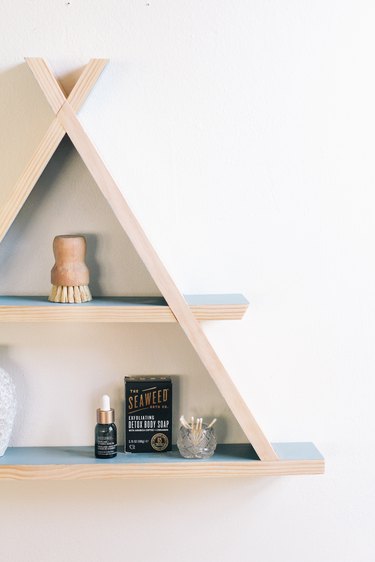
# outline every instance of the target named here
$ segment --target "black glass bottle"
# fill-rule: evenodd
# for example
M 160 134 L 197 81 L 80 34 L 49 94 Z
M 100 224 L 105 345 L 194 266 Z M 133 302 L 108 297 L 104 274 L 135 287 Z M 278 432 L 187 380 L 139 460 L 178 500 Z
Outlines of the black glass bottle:
M 108 395 L 103 395 L 101 402 L 101 407 L 97 411 L 97 423 L 95 429 L 95 458 L 108 459 L 115 457 L 117 454 L 117 429 L 114 420 L 114 410 L 110 408 L 110 400 Z

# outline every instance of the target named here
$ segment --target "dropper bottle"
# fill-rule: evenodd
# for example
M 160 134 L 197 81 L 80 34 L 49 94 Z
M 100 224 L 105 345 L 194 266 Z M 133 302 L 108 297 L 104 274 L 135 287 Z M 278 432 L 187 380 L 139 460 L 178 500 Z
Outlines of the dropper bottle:
M 100 408 L 97 409 L 97 423 L 95 429 L 95 458 L 106 459 L 115 457 L 117 454 L 117 429 L 114 420 L 114 410 L 110 406 L 110 397 L 106 394 L 102 396 Z

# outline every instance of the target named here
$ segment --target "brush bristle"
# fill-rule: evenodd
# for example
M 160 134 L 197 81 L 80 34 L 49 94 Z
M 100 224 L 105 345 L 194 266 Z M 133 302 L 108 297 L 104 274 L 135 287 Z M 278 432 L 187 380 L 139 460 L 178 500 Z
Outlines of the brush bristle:
M 87 302 L 92 300 L 91 292 L 88 285 L 76 286 L 60 286 L 52 285 L 50 294 L 48 298 L 49 302 L 62 303 L 82 303 Z

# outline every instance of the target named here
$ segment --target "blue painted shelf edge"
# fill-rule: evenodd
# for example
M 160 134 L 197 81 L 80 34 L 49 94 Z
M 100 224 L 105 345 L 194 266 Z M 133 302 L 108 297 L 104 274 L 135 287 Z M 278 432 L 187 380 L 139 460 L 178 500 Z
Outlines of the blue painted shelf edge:
M 74 304 L 75 307 L 82 307 L 87 308 L 97 306 L 167 306 L 166 300 L 161 296 L 118 296 L 112 297 L 108 296 L 102 297 L 94 297 L 92 301 L 81 304 Z M 246 306 L 249 304 L 247 299 L 241 294 L 204 294 L 200 295 L 184 295 L 186 302 L 191 306 L 196 306 L 235 305 Z M 59 307 L 66 308 L 67 303 L 51 303 L 46 296 L 22 296 L 2 295 L 0 298 L 0 306 L 36 306 Z

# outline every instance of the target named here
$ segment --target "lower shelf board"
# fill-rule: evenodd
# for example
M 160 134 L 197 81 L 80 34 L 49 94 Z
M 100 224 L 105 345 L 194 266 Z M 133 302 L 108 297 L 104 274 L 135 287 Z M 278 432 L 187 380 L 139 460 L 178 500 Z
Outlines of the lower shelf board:
M 214 455 L 209 459 L 183 459 L 176 448 L 167 453 L 135 454 L 119 452 L 116 458 L 106 460 L 95 459 L 93 447 L 10 447 L 0 459 L 0 479 L 27 480 L 65 480 L 84 479 L 141 478 L 156 477 L 161 478 L 275 476 L 282 475 L 308 475 L 324 473 L 324 459 L 313 443 L 301 442 L 297 443 L 272 443 L 279 458 L 277 461 L 260 461 L 250 444 L 230 444 L 218 445 Z

